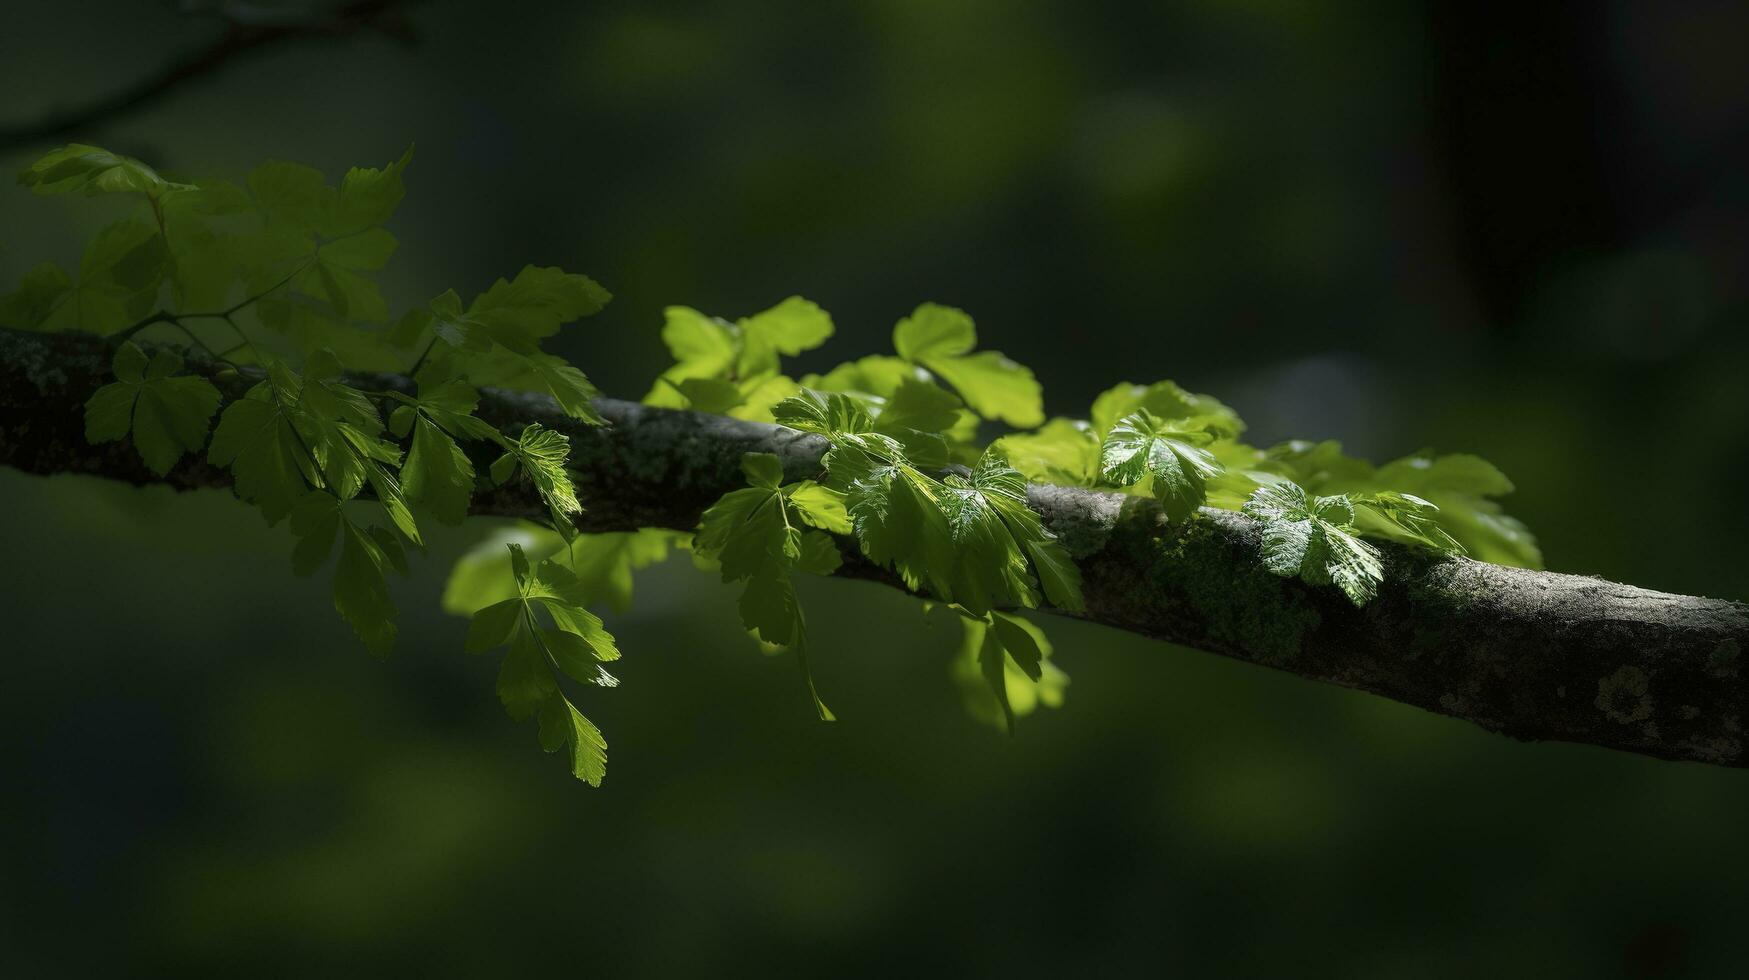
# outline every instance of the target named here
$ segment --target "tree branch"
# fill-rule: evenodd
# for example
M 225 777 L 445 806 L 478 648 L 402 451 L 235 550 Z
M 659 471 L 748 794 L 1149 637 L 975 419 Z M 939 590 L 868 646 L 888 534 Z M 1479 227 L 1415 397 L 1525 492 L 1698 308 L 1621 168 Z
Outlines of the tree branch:
M 1596 579 L 1495 566 L 1382 544 L 1388 574 L 1377 600 L 1355 610 L 1339 592 L 1269 575 L 1260 565 L 1258 528 L 1242 515 L 1209 509 L 1190 522 L 1170 526 L 1150 500 L 1080 489 L 1033 485 L 1028 500 L 1066 544 L 1084 574 L 1087 620 L 1385 696 L 1518 738 L 1576 741 L 1660 757 L 1743 767 L 1746 692 L 1741 653 L 1749 643 L 1749 608 L 1737 602 L 1664 594 Z M 658 527 L 689 531 L 719 494 L 744 485 L 738 462 L 745 451 L 775 452 L 792 480 L 818 475 L 823 439 L 780 427 L 602 398 L 597 407 L 612 425 L 595 429 L 568 419 L 544 396 L 488 389 L 479 415 L 505 429 L 537 421 L 572 437 L 572 468 L 586 511 L 577 523 L 586 532 Z M 229 486 L 229 473 L 187 456 L 165 478 L 150 473 L 127 442 L 89 445 L 83 437 L 83 403 L 108 377 L 111 346 L 99 337 L 0 330 L 0 463 L 36 474 L 75 473 L 189 489 Z M 473 504 L 478 514 L 539 517 L 546 512 L 531 490 L 512 486 L 481 492 Z M 231 375 L 193 354 L 190 369 L 209 375 L 228 399 L 240 396 L 254 379 Z M 898 584 L 845 542 L 845 576 Z M 359 379 L 364 388 L 412 390 L 406 377 L 382 375 Z
M 227 4 L 214 11 L 227 24 L 224 33 L 204 48 L 189 53 L 154 74 L 90 104 L 54 112 L 34 122 L 0 126 L 0 149 L 33 142 L 59 139 L 80 133 L 109 119 L 159 99 L 186 82 L 205 76 L 244 56 L 291 40 L 348 35 L 372 29 L 407 43 L 414 38 L 399 0 L 352 0 L 312 17 L 285 20 L 283 12 L 242 3 Z

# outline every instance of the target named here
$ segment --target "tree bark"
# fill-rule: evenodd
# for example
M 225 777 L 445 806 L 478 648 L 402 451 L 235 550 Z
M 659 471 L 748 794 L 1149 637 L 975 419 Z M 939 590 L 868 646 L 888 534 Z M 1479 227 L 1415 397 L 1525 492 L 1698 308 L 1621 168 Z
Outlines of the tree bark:
M 1034 484 L 1028 500 L 1067 547 L 1083 573 L 1087 620 L 1395 699 L 1520 739 L 1582 742 L 1664 758 L 1749 767 L 1742 726 L 1746 692 L 1741 653 L 1749 641 L 1749 608 L 1737 602 L 1666 594 L 1596 579 L 1502 567 L 1380 543 L 1388 572 L 1378 597 L 1363 609 L 1354 609 L 1340 592 L 1270 575 L 1259 563 L 1259 528 L 1242 514 L 1206 509 L 1194 520 L 1170 525 L 1150 500 L 1083 489 Z M 824 439 L 776 426 L 601 398 L 597 406 L 611 425 L 591 428 L 568 418 L 545 396 L 491 389 L 483 392 L 480 417 L 509 430 L 534 421 L 567 433 L 572 441 L 571 467 L 585 511 L 577 521 L 583 531 L 624 531 L 648 526 L 690 531 L 717 496 L 744 485 L 739 459 L 750 450 L 778 454 L 790 479 L 818 476 Z M 186 489 L 228 487 L 229 474 L 196 456 L 186 456 L 163 478 L 147 470 L 128 441 L 89 445 L 83 435 L 83 402 L 109 378 L 110 344 L 97 336 L 0 331 L 0 463 L 36 474 L 72 473 Z M 479 514 L 539 518 L 547 513 L 531 489 L 511 486 L 478 492 L 472 509 Z M 190 369 L 211 378 L 229 401 L 255 381 L 189 355 Z M 843 574 L 901 587 L 894 577 L 861 558 L 853 541 L 845 540 Z M 412 390 L 404 376 L 380 375 L 359 379 L 364 387 Z

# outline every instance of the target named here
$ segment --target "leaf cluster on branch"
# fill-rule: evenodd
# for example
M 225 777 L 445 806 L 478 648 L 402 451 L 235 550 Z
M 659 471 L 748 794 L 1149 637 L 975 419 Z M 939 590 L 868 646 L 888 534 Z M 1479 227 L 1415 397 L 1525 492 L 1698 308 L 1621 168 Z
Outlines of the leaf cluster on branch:
M 1240 416 L 1218 400 L 1166 381 L 1112 386 L 1079 418 L 1047 418 L 1034 372 L 980 343 L 973 319 L 959 309 L 926 302 L 895 324 L 892 349 L 793 378 L 783 360 L 821 347 L 835 332 L 829 314 L 799 296 L 735 321 L 670 306 L 660 334 L 675 360 L 655 381 L 644 402 L 779 424 L 826 440 L 819 471 L 794 480 L 777 456 L 750 452 L 741 463 L 747 483 L 708 506 L 693 536 L 660 529 L 581 535 L 575 523 L 589 504 L 569 471 L 570 437 L 537 421 L 500 427 L 478 415 L 482 386 L 548 395 L 580 426 L 605 425 L 586 374 L 542 345 L 611 299 L 590 277 L 531 264 L 464 302 L 453 288 L 395 318 L 374 279 L 399 244 L 385 226 L 401 203 L 412 150 L 381 168 L 353 168 L 335 185 L 313 168 L 273 161 L 240 181 L 164 176 L 143 162 L 78 143 L 47 154 L 20 177 L 37 194 L 77 193 L 122 201 L 126 210 L 94 237 L 72 275 L 49 262 L 30 270 L 0 304 L 0 327 L 94 333 L 112 340 L 114 378 L 85 404 L 89 441 L 129 440 L 152 472 L 166 474 L 190 453 L 229 471 L 236 495 L 291 531 L 293 570 L 309 576 L 333 560 L 333 604 L 371 652 L 386 656 L 398 632 L 388 581 L 423 544 L 423 522 L 460 523 L 477 495 L 511 484 L 533 489 L 546 518 L 519 542 L 464 557 L 452 574 L 443 607 L 471 617 L 466 650 L 503 650 L 497 692 L 513 719 L 537 718 L 543 748 L 568 751 L 577 778 L 600 783 L 607 745 L 565 686 L 615 687 L 603 665 L 621 654 L 590 605 L 627 606 L 632 572 L 681 548 L 740 590 L 741 624 L 767 648 L 793 651 L 819 717 L 833 719 L 810 673 L 807 622 L 794 584 L 798 574 L 833 574 L 847 557 L 840 544 L 964 624 L 955 677 L 967 684 L 971 709 L 1008 726 L 1035 706 L 1060 704 L 1067 677 L 1051 662 L 1052 644 L 1024 611 L 1082 611 L 1082 570 L 1029 503 L 1029 482 L 1103 488 L 1158 501 L 1168 522 L 1208 521 L 1204 508 L 1243 512 L 1262 529 L 1261 566 L 1272 574 L 1339 591 L 1357 608 L 1373 601 L 1388 570 L 1371 539 L 1505 564 L 1539 566 L 1534 539 L 1495 502 L 1512 487 L 1496 468 L 1473 456 L 1422 453 L 1376 468 L 1327 441 L 1250 446 Z M 172 351 L 142 346 L 148 336 L 187 341 L 195 353 L 255 382 L 231 402 Z M 359 371 L 406 373 L 414 385 L 370 388 Z

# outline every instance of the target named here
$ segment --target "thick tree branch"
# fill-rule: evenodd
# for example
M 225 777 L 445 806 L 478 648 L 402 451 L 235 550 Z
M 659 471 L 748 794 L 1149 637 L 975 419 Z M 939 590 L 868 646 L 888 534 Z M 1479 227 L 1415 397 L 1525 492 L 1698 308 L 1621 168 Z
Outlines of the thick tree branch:
M 1522 739 L 1565 739 L 1674 759 L 1749 767 L 1742 727 L 1747 692 L 1740 654 L 1749 643 L 1749 607 L 1734 602 L 1665 594 L 1590 578 L 1512 569 L 1384 545 L 1388 576 L 1377 600 L 1357 611 L 1338 591 L 1271 576 L 1261 568 L 1258 529 L 1244 516 L 1212 510 L 1183 525 L 1168 525 L 1150 501 L 1095 491 L 1034 485 L 1029 500 L 1068 547 L 1084 574 L 1087 608 L 1081 618 L 1393 698 Z M 688 530 L 718 495 L 743 484 L 738 459 L 747 450 L 778 453 L 791 479 L 817 475 L 823 440 L 779 427 L 604 399 L 598 405 L 612 426 L 593 429 L 566 419 L 545 396 L 486 391 L 480 415 L 506 428 L 537 420 L 572 436 L 575 479 L 587 510 L 578 524 L 589 532 L 654 527 Z M 0 330 L 0 463 L 37 474 L 74 473 L 187 489 L 228 486 L 228 473 L 188 456 L 163 479 L 148 471 L 127 442 L 88 445 L 83 436 L 83 403 L 108 377 L 110 347 L 98 337 Z M 537 517 L 545 512 L 530 491 L 507 487 L 476 496 L 477 513 Z M 843 574 L 895 584 L 891 577 L 860 559 L 849 542 Z M 248 377 L 219 377 L 211 366 L 191 358 L 232 399 L 249 387 Z M 369 386 L 409 388 L 406 378 L 377 376 Z
M 241 58 L 292 40 L 340 36 L 373 30 L 405 42 L 414 37 L 399 0 L 352 0 L 312 14 L 299 12 L 288 18 L 285 11 L 243 3 L 227 3 L 210 11 L 226 23 L 224 33 L 202 49 L 192 51 L 153 74 L 89 104 L 52 112 L 40 120 L 0 126 L 0 148 L 75 136 L 109 119 L 155 101 L 188 82 L 206 76 Z

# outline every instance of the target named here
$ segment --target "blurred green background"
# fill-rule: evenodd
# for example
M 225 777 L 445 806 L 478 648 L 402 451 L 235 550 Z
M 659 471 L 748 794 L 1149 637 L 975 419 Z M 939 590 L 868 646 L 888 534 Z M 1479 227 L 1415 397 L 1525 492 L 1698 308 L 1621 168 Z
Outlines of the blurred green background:
M 493 661 L 461 654 L 462 623 L 437 609 L 447 565 L 484 527 L 440 537 L 400 591 L 403 642 L 392 662 L 371 661 L 328 605 L 325 582 L 292 577 L 286 536 L 229 499 L 0 473 L 0 595 L 6 670 L 0 693 L 0 973 L 7 976 L 313 974 L 867 975 L 1741 976 L 1749 898 L 1749 774 L 1562 745 L 1527 745 L 1365 695 L 1080 624 L 1046 621 L 1072 685 L 1064 708 L 1032 715 L 1011 740 L 968 718 L 947 675 L 958 628 L 928 622 L 904 596 L 858 582 L 805 582 L 821 686 L 841 722 L 817 723 L 786 659 L 765 659 L 737 630 L 732 592 L 679 559 L 639 575 L 634 610 L 608 620 L 627 653 L 620 688 L 584 698 L 614 748 L 605 788 L 578 785 L 495 703 Z M 1249 419 L 1255 441 L 1331 436 L 1378 460 L 1427 446 L 1488 456 L 1519 483 L 1508 507 L 1536 530 L 1552 567 L 1676 591 L 1746 599 L 1749 320 L 1749 8 L 1729 3 L 1048 3 L 872 2 L 426 4 L 411 9 L 415 46 L 364 35 L 277 48 L 78 135 L 174 170 L 237 175 L 262 159 L 377 166 L 418 142 L 386 287 L 398 309 L 452 286 L 467 294 L 531 261 L 593 274 L 618 298 L 561 345 L 608 393 L 636 398 L 666 361 L 657 333 L 665 304 L 741 316 L 799 292 L 834 312 L 840 333 L 797 373 L 886 348 L 892 322 L 924 299 L 966 307 L 992 346 L 1036 368 L 1052 414 L 1077 414 L 1111 382 L 1170 379 L 1220 395 Z M 162 3 L 14 1 L 0 37 L 0 123 L 14 125 L 116 90 L 218 32 Z M 72 261 L 102 206 L 0 192 L 0 282 L 45 258 Z M 54 144 L 0 150 L 10 172 Z

